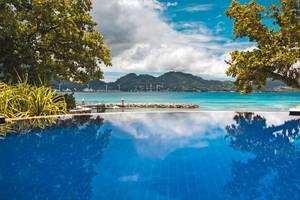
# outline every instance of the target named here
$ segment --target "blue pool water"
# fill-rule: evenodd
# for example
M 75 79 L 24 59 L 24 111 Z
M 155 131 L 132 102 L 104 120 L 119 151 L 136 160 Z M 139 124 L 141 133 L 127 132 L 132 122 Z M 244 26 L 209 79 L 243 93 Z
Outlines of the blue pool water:
M 130 103 L 188 103 L 199 104 L 200 106 L 199 110 L 207 110 L 212 111 L 216 110 L 229 111 L 286 111 L 300 103 L 300 93 L 255 93 L 247 95 L 240 95 L 239 93 L 217 92 L 205 92 L 201 93 L 195 92 L 162 92 L 132 93 L 128 92 L 114 93 L 96 92 L 98 93 L 75 93 L 76 101 L 81 102 L 83 98 L 88 103 L 97 103 L 101 102 L 108 103 L 120 103 L 121 98 L 125 98 L 125 102 Z
M 192 113 L 138 113 L 106 114 L 99 117 L 71 118 L 59 120 L 53 127 L 45 130 L 33 130 L 26 134 L 18 135 L 10 135 L 0 141 L 0 200 L 40 200 L 44 199 L 83 200 L 184 200 L 188 199 L 221 200 L 248 200 L 256 199 L 265 200 L 272 199 L 277 200 L 286 199 L 293 200 L 300 199 L 300 143 L 299 139 L 300 118 L 288 117 L 287 113 L 259 113 L 209 112 Z

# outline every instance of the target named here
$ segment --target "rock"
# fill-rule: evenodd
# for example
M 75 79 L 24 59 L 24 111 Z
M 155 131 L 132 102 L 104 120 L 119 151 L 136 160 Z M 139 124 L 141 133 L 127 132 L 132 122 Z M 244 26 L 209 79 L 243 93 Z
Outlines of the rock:
M 133 109 L 144 108 L 161 109 L 194 109 L 199 108 L 199 105 L 195 104 L 143 104 L 139 103 L 141 104 L 124 104 L 124 107 L 122 105 L 118 104 L 107 104 L 105 105 L 105 109 L 120 109 L 121 107 L 126 109 Z M 86 105 L 83 107 L 93 108 L 97 106 L 98 105 Z

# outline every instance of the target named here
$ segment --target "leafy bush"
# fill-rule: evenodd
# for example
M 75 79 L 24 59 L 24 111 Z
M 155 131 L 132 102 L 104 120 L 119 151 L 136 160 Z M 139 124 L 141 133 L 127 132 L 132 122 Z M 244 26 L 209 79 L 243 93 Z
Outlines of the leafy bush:
M 67 105 L 67 110 L 68 110 L 76 108 L 76 101 L 74 95 L 74 93 L 70 94 L 66 94 L 64 95 L 65 101 Z
M 34 116 L 42 116 L 51 115 L 62 114 L 66 113 L 66 108 L 67 108 L 65 100 L 63 96 L 59 95 L 52 90 L 51 87 L 43 86 L 39 87 L 28 84 L 26 80 L 15 85 L 10 85 L 0 82 L 0 115 L 3 115 L 7 118 L 20 118 Z

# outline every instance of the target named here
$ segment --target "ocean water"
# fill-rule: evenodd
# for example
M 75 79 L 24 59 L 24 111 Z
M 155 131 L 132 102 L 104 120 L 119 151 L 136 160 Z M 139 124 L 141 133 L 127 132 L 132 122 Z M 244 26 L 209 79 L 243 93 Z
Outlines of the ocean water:
M 289 117 L 287 113 L 270 113 L 199 112 L 197 113 L 139 113 L 103 114 L 99 117 L 86 117 L 82 119 L 78 117 L 59 120 L 54 127 L 43 130 L 33 130 L 25 134 L 17 135 L 11 135 L 0 141 L 0 200 L 6 200 L 107 200 L 254 200 L 281 200 L 285 199 L 294 200 L 300 200 L 300 175 L 299 171 L 300 161 L 300 118 Z
M 300 103 L 300 93 L 255 93 L 247 95 L 240 95 L 239 93 L 217 92 L 206 92 L 202 93 L 194 92 L 162 92 L 132 93 L 128 92 L 112 93 L 98 92 L 96 93 L 75 93 L 76 100 L 80 103 L 83 98 L 86 103 L 120 103 L 122 98 L 124 98 L 126 103 L 191 103 L 200 105 L 199 111 L 200 110 L 239 111 L 286 111 Z

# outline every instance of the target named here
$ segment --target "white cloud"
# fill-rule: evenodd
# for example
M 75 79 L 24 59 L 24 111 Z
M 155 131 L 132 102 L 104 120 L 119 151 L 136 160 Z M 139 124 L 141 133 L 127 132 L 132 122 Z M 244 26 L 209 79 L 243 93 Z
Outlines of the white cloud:
M 222 15 L 220 14 L 215 17 L 217 19 L 222 17 Z
M 220 23 L 219 21 L 215 27 L 216 34 L 217 33 L 219 33 L 225 30 L 226 30 L 225 25 L 226 24 L 222 21 L 220 21 Z
M 214 6 L 213 4 L 203 4 L 199 5 L 195 5 L 186 7 L 180 10 L 183 11 L 188 12 L 192 12 L 207 11 L 212 10 Z
M 163 18 L 162 14 L 166 6 L 175 6 L 176 4 L 161 3 L 156 0 L 95 0 L 93 14 L 95 20 L 99 26 L 99 30 L 104 34 L 106 43 L 112 49 L 113 67 L 103 69 L 108 72 L 165 72 L 171 70 L 189 72 L 200 75 L 206 75 L 212 77 L 225 77 L 225 71 L 227 67 L 224 61 L 228 56 L 230 51 L 236 47 L 242 49 L 249 44 L 232 44 L 228 39 L 213 35 L 213 31 L 206 27 L 205 23 L 201 22 L 178 23 L 177 26 L 185 26 L 184 30 L 180 31 L 176 31 L 176 25 L 167 23 Z M 207 8 L 212 5 L 200 5 L 197 10 Z
M 117 0 L 119 1 L 115 2 L 121 6 L 123 6 L 129 8 L 144 8 L 155 9 L 162 10 L 163 8 L 163 4 L 156 0 L 150 0 L 152 1 L 146 0 Z M 99 2 L 94 3 L 96 4 Z
M 168 2 L 164 4 L 168 7 L 175 7 L 179 4 L 176 2 Z
M 204 35 L 208 36 L 212 34 L 212 31 L 207 27 L 205 23 L 201 22 L 196 22 L 190 21 L 192 22 L 178 22 L 173 25 L 176 29 L 182 30 L 186 33 L 201 33 L 199 34 Z

